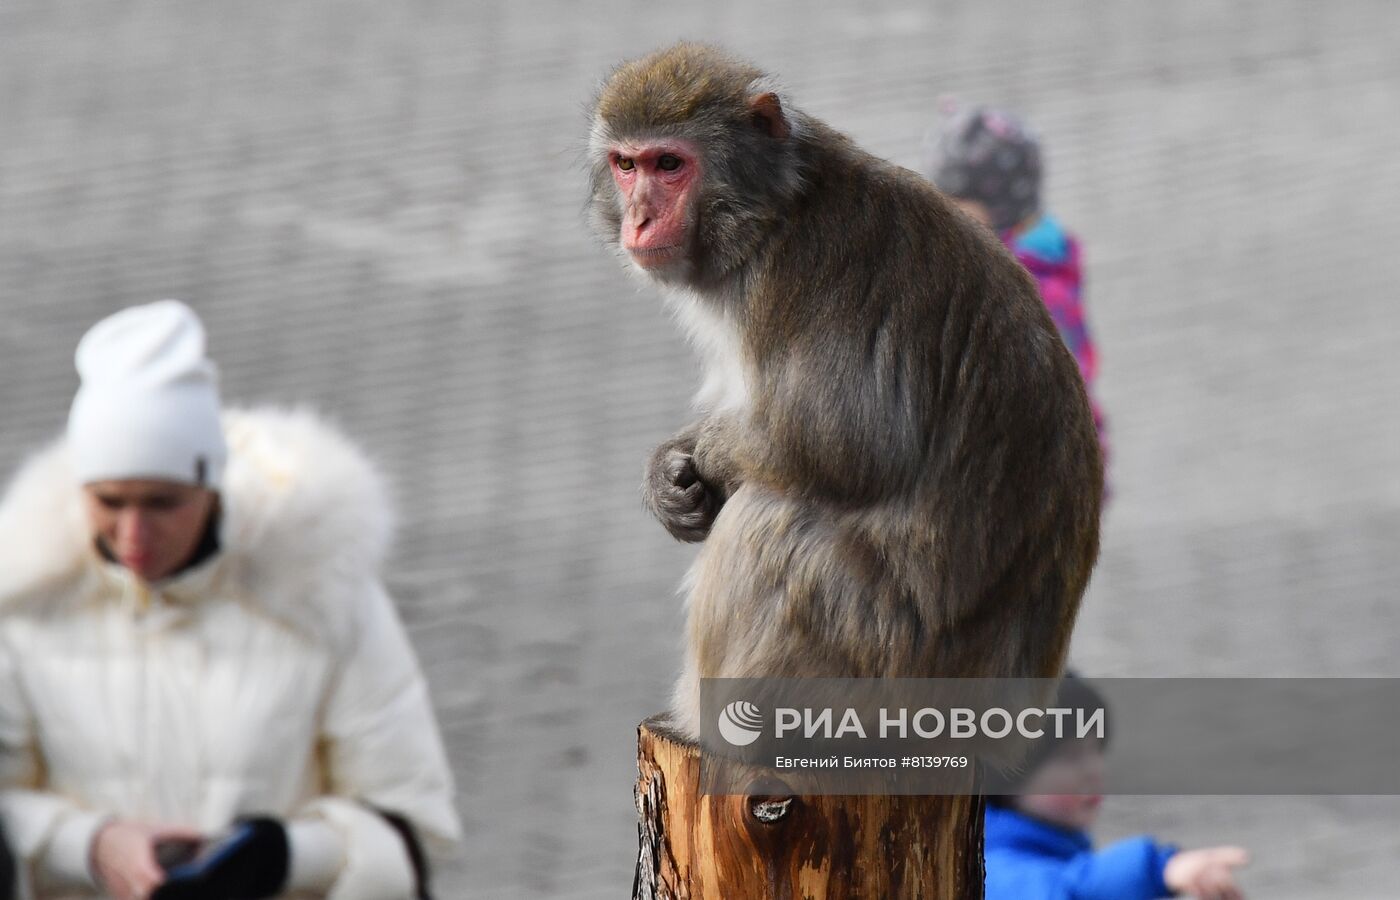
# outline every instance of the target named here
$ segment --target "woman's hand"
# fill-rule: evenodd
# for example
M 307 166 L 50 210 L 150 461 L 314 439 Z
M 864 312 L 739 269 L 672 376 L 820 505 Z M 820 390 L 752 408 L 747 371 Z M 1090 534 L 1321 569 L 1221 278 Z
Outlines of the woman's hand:
M 164 840 L 200 840 L 203 836 L 193 829 L 179 826 L 165 826 L 114 818 L 102 826 L 94 837 L 91 849 L 91 868 L 100 886 L 115 900 L 145 900 L 165 879 L 165 873 L 156 858 L 155 844 Z

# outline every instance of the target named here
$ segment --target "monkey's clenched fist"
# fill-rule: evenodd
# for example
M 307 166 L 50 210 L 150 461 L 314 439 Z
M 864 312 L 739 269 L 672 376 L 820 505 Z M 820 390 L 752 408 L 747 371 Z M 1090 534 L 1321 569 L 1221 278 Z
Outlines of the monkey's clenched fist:
M 722 503 L 720 491 L 701 480 L 694 461 L 694 438 L 678 437 L 660 445 L 652 455 L 643 487 L 644 501 L 650 510 L 672 536 L 681 541 L 696 542 L 704 540 L 708 534 Z
M 763 73 L 712 48 L 682 44 L 618 68 L 598 95 L 591 135 L 592 221 L 634 268 L 662 286 L 705 360 L 700 421 L 655 451 L 645 482 L 646 501 L 668 530 L 682 540 L 704 540 L 690 579 L 685 667 L 673 702 L 676 725 L 694 736 L 699 726 L 698 688 L 701 677 L 1046 677 L 1059 675 L 1079 602 L 1097 554 L 1102 475 L 1099 447 L 1080 375 L 1028 276 L 990 232 L 968 219 L 924 179 L 863 152 L 844 136 L 786 104 Z

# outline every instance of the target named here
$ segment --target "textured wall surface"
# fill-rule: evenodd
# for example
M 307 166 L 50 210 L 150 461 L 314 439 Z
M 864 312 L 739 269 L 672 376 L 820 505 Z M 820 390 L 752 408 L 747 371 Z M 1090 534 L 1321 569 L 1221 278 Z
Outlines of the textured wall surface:
M 1050 204 L 1087 242 L 1091 315 L 1100 342 L 1117 492 L 1073 656 L 1087 675 L 1399 675 L 1400 422 L 1394 408 L 1400 381 L 1400 116 L 1400 7 L 1386 2 L 988 3 L 650 3 L 246 2 L 124 3 L 6 0 L 0 18 L 0 468 L 58 429 L 75 386 L 70 351 L 86 325 L 121 306 L 174 295 L 205 315 L 230 399 L 308 403 L 329 411 L 370 448 L 397 481 L 405 524 L 390 578 L 428 672 L 459 778 L 466 846 L 442 865 L 444 898 L 625 897 L 635 848 L 630 790 L 635 722 L 661 707 L 675 667 L 681 616 L 674 588 L 690 556 L 642 514 L 636 488 L 647 449 L 683 421 L 696 369 L 652 291 L 638 286 L 590 238 L 583 223 L 585 104 L 610 64 L 681 36 L 722 41 L 783 76 L 795 101 L 889 158 L 913 166 L 937 96 L 946 92 L 1020 109 L 1048 142 Z M 1183 844 L 1241 841 L 1255 852 L 1245 883 L 1253 898 L 1394 897 L 1400 800 L 1389 798 L 1111 798 L 1104 835 L 1150 828 Z

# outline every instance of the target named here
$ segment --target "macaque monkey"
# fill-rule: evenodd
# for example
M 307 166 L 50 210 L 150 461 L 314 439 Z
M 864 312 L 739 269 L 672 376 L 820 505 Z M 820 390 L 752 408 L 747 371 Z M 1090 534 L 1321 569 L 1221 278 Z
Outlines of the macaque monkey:
M 788 105 L 762 72 L 714 48 L 683 43 L 618 67 L 600 90 L 591 132 L 591 219 L 631 266 L 661 286 L 704 360 L 699 419 L 654 451 L 643 486 L 646 503 L 674 537 L 704 543 L 690 573 L 685 661 L 672 708 L 675 726 L 692 737 L 699 733 L 699 680 L 703 677 L 1057 677 L 1061 670 L 1076 612 L 1097 554 L 1102 468 L 1091 412 L 1075 361 L 1058 336 L 1030 278 L 996 240 L 920 176 L 865 153 L 837 131 Z

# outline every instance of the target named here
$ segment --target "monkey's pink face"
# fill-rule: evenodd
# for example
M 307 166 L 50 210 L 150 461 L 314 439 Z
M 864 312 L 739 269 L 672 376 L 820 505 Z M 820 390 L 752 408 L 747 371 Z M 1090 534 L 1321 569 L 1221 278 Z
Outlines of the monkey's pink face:
M 686 258 L 691 222 L 692 196 L 699 181 L 699 155 L 690 143 L 677 140 L 661 140 L 655 142 L 619 144 L 609 151 L 609 161 L 611 172 L 622 198 L 623 214 L 620 237 L 621 244 L 640 268 L 652 270 Z

